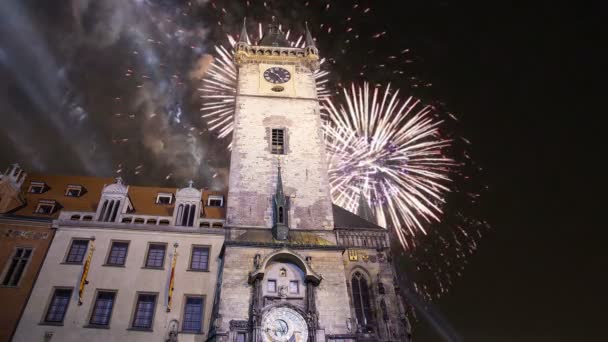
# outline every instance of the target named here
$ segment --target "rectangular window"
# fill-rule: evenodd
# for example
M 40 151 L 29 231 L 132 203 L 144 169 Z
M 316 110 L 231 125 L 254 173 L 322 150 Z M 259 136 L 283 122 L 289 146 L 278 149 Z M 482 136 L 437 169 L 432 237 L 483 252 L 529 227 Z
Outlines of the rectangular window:
M 156 204 L 172 204 L 173 194 L 169 193 L 158 193 L 157 195 Z
M 237 335 L 237 337 L 236 341 L 239 342 L 246 342 L 246 333 L 240 333 L 240 331 Z
M 112 242 L 106 265 L 122 266 L 125 264 L 129 243 L 127 242 L 117 242 Z
M 39 200 L 36 208 L 35 213 L 48 215 L 52 214 L 55 210 L 56 205 L 56 201 L 52 200 Z
M 185 301 L 183 322 L 182 329 L 184 332 L 197 333 L 202 333 L 202 322 L 203 308 L 204 302 L 202 297 L 187 296 Z
M 109 325 L 114 303 L 116 292 L 99 291 L 96 298 L 90 320 L 91 325 L 107 326 Z
M 50 323 L 62 323 L 65 317 L 72 293 L 72 289 L 55 289 L 54 293 L 46 313 L 44 321 Z
M 284 136 L 285 130 L 283 129 L 272 129 L 271 146 L 271 153 L 274 154 L 285 154 L 285 146 Z
M 4 276 L 2 283 L 3 286 L 17 286 L 24 272 L 32 253 L 32 248 L 16 248 L 13 257 L 9 261 L 8 268 Z
M 267 291 L 270 292 L 276 292 L 276 280 L 268 280 L 267 283 Z
M 200 247 L 196 246 L 192 248 L 190 268 L 191 270 L 204 271 L 208 271 L 209 247 Z
M 138 297 L 133 320 L 132 326 L 133 328 L 150 329 L 152 328 L 153 322 L 154 313 L 156 301 L 156 295 L 152 294 L 139 294 Z
M 209 195 L 207 202 L 207 206 L 210 207 L 219 207 L 223 206 L 223 196 L 219 195 Z
M 164 264 L 166 245 L 162 244 L 150 244 L 148 250 L 145 267 L 156 268 L 162 268 Z
M 31 193 L 39 194 L 44 192 L 46 186 L 44 182 L 31 182 L 29 187 L 28 192 Z
M 82 192 L 82 186 L 80 185 L 69 184 L 66 188 L 65 196 L 72 197 L 80 197 L 80 196 Z
M 297 281 L 290 281 L 289 286 L 289 292 L 292 294 L 298 294 L 299 292 L 299 282 Z
M 73 240 L 67 257 L 66 259 L 66 263 L 82 263 L 88 246 L 88 240 Z

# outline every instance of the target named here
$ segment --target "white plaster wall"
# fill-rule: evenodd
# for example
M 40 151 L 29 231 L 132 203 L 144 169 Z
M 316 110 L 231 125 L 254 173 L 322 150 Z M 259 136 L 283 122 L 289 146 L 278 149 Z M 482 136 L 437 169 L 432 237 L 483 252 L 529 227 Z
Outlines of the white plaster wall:
M 204 310 L 203 335 L 186 334 L 180 334 L 179 341 L 204 341 L 207 337 L 218 268 L 218 256 L 223 243 L 223 236 L 183 233 L 81 228 L 59 228 L 56 234 L 15 335 L 14 341 L 43 341 L 44 332 L 54 332 L 51 341 L 164 341 L 167 331 L 167 324 L 173 319 L 179 320 L 181 327 L 184 294 L 206 295 Z M 82 307 L 78 305 L 78 284 L 83 266 L 79 265 L 62 264 L 72 238 L 88 238 L 95 235 L 95 251 L 93 256 Z M 138 290 L 158 293 L 153 326 L 153 332 L 129 331 Z M 96 289 L 118 290 L 109 329 L 85 328 L 89 320 Z M 63 326 L 40 325 L 55 286 L 73 287 L 73 297 L 68 307 Z M 164 264 L 164 270 L 143 269 L 148 242 L 167 242 L 167 251 Z M 101 266 L 105 263 L 111 239 L 130 241 L 125 267 Z M 209 272 L 198 272 L 186 271 L 189 263 L 191 248 L 193 244 L 210 246 Z M 179 244 L 172 309 L 170 313 L 166 312 L 167 292 L 174 242 Z

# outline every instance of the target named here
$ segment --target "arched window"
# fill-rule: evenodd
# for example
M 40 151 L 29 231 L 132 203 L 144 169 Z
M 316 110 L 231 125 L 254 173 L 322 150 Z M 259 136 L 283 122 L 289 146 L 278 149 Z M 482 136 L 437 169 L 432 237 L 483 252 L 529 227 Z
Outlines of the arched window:
M 192 227 L 194 223 L 194 219 L 196 208 L 196 207 L 193 203 L 190 207 L 190 212 L 189 214 L 187 226 Z
M 370 289 L 367 281 L 361 273 L 357 271 L 353 274 L 351 283 L 352 287 L 353 300 L 355 308 L 355 312 L 357 320 L 359 326 L 365 327 L 373 324 L 373 316 L 371 306 Z
M 108 200 L 105 200 L 102 206 L 102 208 L 98 219 L 99 221 L 103 221 L 103 220 L 108 203 Z
M 182 221 L 184 207 L 183 204 L 180 204 L 178 207 L 178 209 L 176 217 L 175 225 L 181 225 L 181 221 Z
M 121 202 L 122 201 L 116 201 L 114 205 L 114 207 L 111 218 L 110 219 L 111 222 L 115 222 Z

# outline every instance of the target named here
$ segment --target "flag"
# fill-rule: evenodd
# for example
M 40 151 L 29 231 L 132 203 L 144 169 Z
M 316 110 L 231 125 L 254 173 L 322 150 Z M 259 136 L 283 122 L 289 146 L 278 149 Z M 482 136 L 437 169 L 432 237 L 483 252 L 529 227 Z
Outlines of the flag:
M 89 284 L 87 279 L 91 261 L 94 249 L 95 249 L 94 244 L 94 239 L 91 239 L 91 246 L 85 262 L 84 265 L 79 285 L 79 300 L 77 304 L 82 305 L 83 301 L 82 303 L 83 298 L 85 285 Z
M 174 288 L 175 269 L 177 258 L 177 254 L 176 250 L 177 246 L 175 246 L 174 250 L 170 276 L 168 294 L 167 308 L 167 312 L 171 312 L 171 307 Z

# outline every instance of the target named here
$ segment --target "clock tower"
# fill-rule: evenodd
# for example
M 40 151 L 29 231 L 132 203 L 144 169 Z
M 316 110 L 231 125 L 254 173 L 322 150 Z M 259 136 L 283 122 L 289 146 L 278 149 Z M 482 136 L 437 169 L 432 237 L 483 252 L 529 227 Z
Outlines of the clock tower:
M 324 230 L 333 229 L 333 220 L 327 173 L 327 168 L 314 73 L 319 67 L 318 52 L 309 33 L 306 48 L 291 48 L 277 25 L 273 23 L 257 46 L 249 45 L 245 26 L 236 47 L 235 58 L 238 69 L 238 77 L 227 209 L 227 225 L 232 227 L 263 228 L 270 229 L 279 225 L 286 225 L 289 230 Z M 284 202 L 279 216 L 276 195 L 279 165 L 282 175 Z M 276 222 L 281 217 L 284 222 Z
M 310 34 L 306 29 L 306 47 L 292 48 L 277 25 L 273 23 L 257 45 L 250 45 L 244 26 L 235 49 L 235 59 L 238 69 L 230 175 L 224 231 L 225 241 L 219 259 L 218 284 L 213 305 L 209 341 L 230 342 L 247 342 L 406 341 L 405 316 L 400 316 L 398 291 L 387 287 L 394 280 L 386 231 L 372 222 L 332 204 L 329 189 L 324 141 L 314 73 L 319 67 L 319 53 Z

